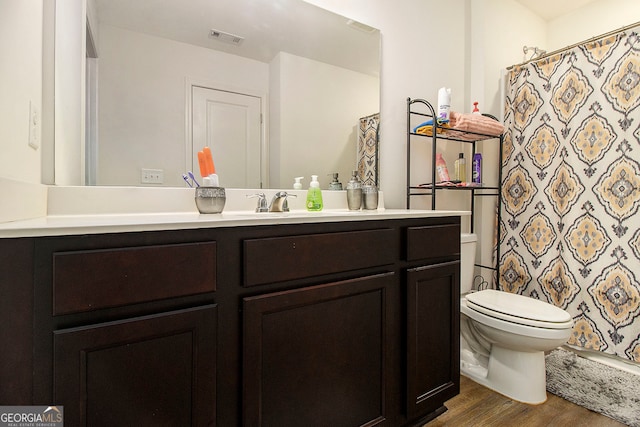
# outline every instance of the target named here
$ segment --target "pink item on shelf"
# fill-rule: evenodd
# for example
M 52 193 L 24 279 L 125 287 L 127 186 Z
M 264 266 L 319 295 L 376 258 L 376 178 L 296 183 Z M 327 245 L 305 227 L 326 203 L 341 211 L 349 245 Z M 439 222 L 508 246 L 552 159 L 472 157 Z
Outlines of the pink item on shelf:
M 504 126 L 496 120 L 486 116 L 475 114 L 464 114 L 451 111 L 450 114 L 450 125 L 453 130 L 477 133 L 482 135 L 475 135 L 467 133 L 454 136 L 464 139 L 472 140 L 481 139 L 483 135 L 497 136 L 501 135 L 504 131 Z
M 441 182 L 446 182 L 450 181 L 450 179 L 446 163 L 441 153 L 437 153 L 436 156 L 436 161 L 435 163 L 438 176 Z

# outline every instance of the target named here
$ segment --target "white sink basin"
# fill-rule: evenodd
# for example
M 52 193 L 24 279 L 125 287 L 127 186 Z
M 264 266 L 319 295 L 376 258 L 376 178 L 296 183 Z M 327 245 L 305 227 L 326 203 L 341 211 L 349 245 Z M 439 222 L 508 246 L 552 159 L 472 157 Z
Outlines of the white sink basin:
M 287 212 L 258 212 L 236 211 L 223 211 L 221 215 L 225 218 L 232 219 L 258 219 L 281 218 L 297 218 L 346 216 L 363 215 L 372 214 L 378 212 L 377 210 L 364 210 L 354 211 L 346 209 L 328 209 L 316 212 L 312 212 L 304 210 L 294 210 Z

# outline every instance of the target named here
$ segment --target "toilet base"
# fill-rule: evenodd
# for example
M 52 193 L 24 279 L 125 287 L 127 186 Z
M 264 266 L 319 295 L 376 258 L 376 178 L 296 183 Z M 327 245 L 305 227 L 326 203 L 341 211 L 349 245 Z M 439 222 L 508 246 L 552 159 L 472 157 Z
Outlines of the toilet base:
M 486 367 L 461 361 L 461 373 L 478 383 L 519 402 L 530 404 L 540 404 L 545 402 L 547 398 L 546 391 L 546 378 L 544 352 L 528 352 L 516 351 L 500 347 L 494 344 L 491 349 L 488 366 Z

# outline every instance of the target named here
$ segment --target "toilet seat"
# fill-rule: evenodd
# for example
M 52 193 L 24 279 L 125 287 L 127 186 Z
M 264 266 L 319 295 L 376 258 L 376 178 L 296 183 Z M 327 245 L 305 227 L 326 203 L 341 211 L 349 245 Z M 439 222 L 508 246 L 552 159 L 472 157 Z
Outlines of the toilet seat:
M 470 309 L 488 316 L 505 321 L 533 327 L 549 329 L 564 329 L 571 328 L 573 324 L 570 314 L 564 310 L 545 302 L 520 295 L 489 289 L 466 295 L 466 306 Z

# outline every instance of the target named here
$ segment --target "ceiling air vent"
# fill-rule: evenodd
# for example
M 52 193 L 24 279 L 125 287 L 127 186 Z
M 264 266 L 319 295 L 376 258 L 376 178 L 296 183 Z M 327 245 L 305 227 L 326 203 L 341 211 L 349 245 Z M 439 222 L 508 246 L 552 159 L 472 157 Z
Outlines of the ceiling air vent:
M 241 45 L 245 38 L 239 36 L 228 33 L 218 30 L 212 29 L 209 33 L 209 37 L 216 40 L 226 43 L 238 46 Z

